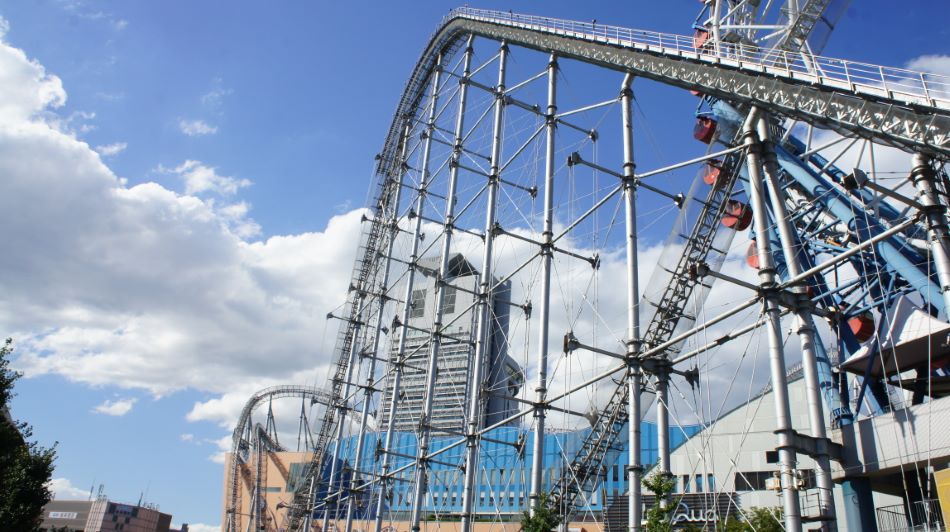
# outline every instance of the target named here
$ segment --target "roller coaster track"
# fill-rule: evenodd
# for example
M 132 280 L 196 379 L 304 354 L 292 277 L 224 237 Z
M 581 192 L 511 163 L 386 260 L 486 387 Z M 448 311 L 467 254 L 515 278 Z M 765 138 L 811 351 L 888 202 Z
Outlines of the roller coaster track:
M 773 114 L 790 117 L 812 124 L 829 128 L 847 136 L 857 136 L 945 159 L 950 157 L 950 77 L 780 50 L 764 52 L 748 45 L 721 43 L 718 52 L 694 46 L 692 37 L 566 20 L 460 7 L 450 12 L 429 42 L 407 82 L 377 167 L 378 174 L 393 176 L 402 171 L 397 160 L 401 117 L 416 115 L 439 54 L 458 46 L 462 39 L 471 34 L 547 52 L 693 90 L 740 104 L 753 104 Z
M 243 476 L 245 483 L 250 482 L 249 476 L 250 472 L 246 465 L 248 461 L 251 441 L 256 437 L 264 436 L 259 441 L 265 443 L 269 450 L 277 449 L 280 447 L 268 437 L 265 429 L 262 433 L 258 427 L 258 435 L 253 434 L 254 428 L 251 423 L 251 416 L 254 409 L 265 401 L 287 397 L 310 397 L 312 401 L 323 404 L 330 404 L 331 396 L 327 391 L 305 386 L 284 385 L 268 388 L 255 393 L 244 406 L 232 436 L 231 459 L 228 475 L 228 531 L 236 530 L 236 522 L 233 518 L 233 514 L 239 506 L 239 477 Z

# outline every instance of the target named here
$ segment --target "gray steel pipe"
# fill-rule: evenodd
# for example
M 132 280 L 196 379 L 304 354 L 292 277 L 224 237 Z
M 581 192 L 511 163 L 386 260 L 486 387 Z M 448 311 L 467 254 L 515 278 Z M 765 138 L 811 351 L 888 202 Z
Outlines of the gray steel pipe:
M 918 153 L 913 156 L 913 167 L 909 178 L 917 189 L 919 202 L 924 208 L 923 212 L 926 220 L 932 255 L 940 288 L 945 304 L 945 318 L 950 316 L 950 235 L 946 215 L 947 207 L 940 202 L 936 188 L 936 177 L 928 156 Z
M 475 350 L 469 384 L 469 408 L 467 424 L 466 445 L 465 480 L 462 499 L 463 505 L 461 526 L 462 532 L 471 532 L 473 519 L 474 493 L 477 479 L 478 465 L 478 453 L 480 445 L 479 431 L 482 415 L 482 375 L 485 363 L 485 357 L 492 335 L 490 331 L 492 321 L 491 314 L 492 263 L 498 193 L 500 184 L 500 172 L 506 72 L 508 47 L 502 42 L 498 56 L 498 81 L 495 92 L 493 132 L 488 181 L 483 256 L 475 309 L 477 322 L 476 327 Z
M 630 531 L 639 531 L 641 523 L 641 478 L 642 472 L 640 442 L 640 425 L 641 421 L 640 402 L 641 391 L 639 358 L 641 345 L 640 332 L 637 236 L 635 164 L 634 160 L 632 92 L 631 85 L 635 76 L 628 73 L 623 80 L 620 96 L 622 111 L 623 149 L 624 156 L 623 169 L 623 197 L 625 217 L 627 273 L 627 345 L 626 355 L 629 365 L 628 376 L 629 384 L 628 410 L 629 452 L 628 485 L 629 506 L 628 527 Z
M 437 60 L 435 73 L 433 77 L 428 117 L 422 155 L 419 193 L 416 199 L 415 213 L 417 214 L 413 227 L 411 248 L 401 316 L 401 323 L 409 323 L 411 309 L 410 307 L 416 272 L 415 264 L 418 259 L 422 230 L 422 217 L 426 202 L 426 192 L 430 179 L 431 141 L 437 115 L 439 89 L 440 85 L 442 55 Z M 374 526 L 374 532 L 381 532 L 386 495 L 391 482 L 388 477 L 391 464 L 391 451 L 403 369 L 403 358 L 406 349 L 407 327 L 400 327 L 396 354 L 391 355 L 390 360 L 395 362 L 392 377 L 391 396 L 389 400 L 389 415 L 387 420 L 383 451 L 379 489 L 379 497 L 377 501 Z M 464 106 L 465 90 L 464 84 L 460 89 L 460 100 Z M 471 54 L 466 52 L 466 71 L 470 66 Z
M 543 463 L 546 414 L 548 340 L 550 320 L 550 297 L 553 254 L 554 208 L 554 190 L 556 122 L 556 87 L 557 59 L 555 54 L 551 54 L 548 66 L 548 95 L 545 130 L 546 136 L 545 171 L 542 241 L 540 253 L 541 259 L 541 289 L 539 309 L 539 330 L 537 360 L 538 370 L 535 397 L 534 417 L 535 421 L 530 492 L 530 510 L 533 515 L 536 511 L 543 486 Z
M 420 422 L 420 432 L 418 438 L 415 464 L 414 487 L 410 519 L 410 530 L 418 531 L 427 490 L 428 476 L 428 450 L 431 438 L 430 421 L 432 412 L 434 391 L 437 374 L 437 363 L 441 347 L 441 333 L 444 310 L 444 285 L 437 282 L 435 297 L 435 316 L 430 335 L 430 352 L 427 364 L 425 396 Z M 458 164 L 452 164 L 450 171 L 444 218 L 442 244 L 440 255 L 439 281 L 447 277 L 452 241 L 452 226 L 454 222 L 458 173 Z M 465 95 L 468 91 L 462 91 L 460 95 L 456 128 L 457 142 L 452 156 L 456 162 L 460 158 L 462 148 L 460 140 L 464 133 Z M 473 38 L 470 36 L 466 50 L 465 60 L 466 75 L 470 68 Z
M 764 185 L 761 169 L 761 146 L 756 129 L 759 113 L 754 107 L 747 117 L 742 133 L 747 152 L 747 164 L 749 176 L 750 192 L 756 235 L 756 243 L 760 264 L 759 277 L 766 320 L 769 349 L 769 357 L 777 427 L 776 432 L 779 443 L 778 448 L 781 471 L 781 489 L 786 531 L 797 532 L 802 530 L 800 508 L 795 473 L 797 459 L 791 419 L 781 326 L 775 269 L 769 249 L 768 230 L 768 217 Z
M 814 322 L 808 306 L 809 300 L 804 287 L 795 287 L 795 292 L 798 303 L 795 308 L 796 328 L 800 343 L 809 419 L 812 436 L 822 442 L 827 438 L 825 419 L 818 372 L 818 364 L 815 346 L 818 341 Z M 789 220 L 782 188 L 778 178 L 780 170 L 771 141 L 766 118 L 762 116 L 756 125 L 762 152 L 764 175 L 779 236 L 789 278 L 797 276 L 801 273 L 797 252 L 798 239 Z M 816 463 L 816 484 L 818 488 L 819 512 L 826 519 L 822 521 L 822 530 L 832 532 L 837 530 L 836 516 L 830 458 L 825 443 L 818 443 L 819 454 L 813 457 Z

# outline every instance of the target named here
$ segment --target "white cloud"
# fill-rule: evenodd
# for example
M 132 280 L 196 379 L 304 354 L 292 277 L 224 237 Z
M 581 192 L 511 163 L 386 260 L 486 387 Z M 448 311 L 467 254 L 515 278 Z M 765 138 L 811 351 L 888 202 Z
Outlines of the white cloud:
M 75 111 L 69 115 L 66 119 L 59 123 L 59 127 L 63 130 L 73 135 L 87 133 L 96 129 L 96 125 L 88 123 L 96 117 L 95 112 Z
M 946 98 L 950 98 L 950 55 L 942 54 L 930 54 L 917 57 L 907 63 L 907 68 L 916 71 L 920 71 L 931 74 L 935 74 L 943 77 L 931 75 L 925 76 L 927 84 L 928 93 L 932 96 Z M 913 79 L 909 83 L 916 84 L 921 80 L 917 79 Z
M 194 441 L 194 435 L 189 433 L 184 433 L 180 435 L 180 440 L 184 442 L 190 442 Z
M 122 100 L 125 96 L 123 92 L 114 92 L 98 91 L 93 95 L 97 98 L 104 101 L 111 102 Z
M 53 478 L 50 482 L 49 487 L 53 494 L 54 500 L 87 500 L 89 497 L 89 490 L 80 488 L 73 485 L 69 479 L 63 478 Z
M 0 212 L 6 239 L 20 251 L 0 258 L 1 283 L 9 294 L 0 305 L 0 323 L 20 341 L 19 367 L 32 374 L 59 373 L 75 381 L 101 385 L 121 382 L 159 394 L 187 387 L 224 390 L 253 374 L 281 380 L 289 368 L 313 367 L 321 358 L 312 348 L 312 331 L 323 315 L 343 298 L 347 273 L 334 271 L 337 265 L 352 260 L 351 243 L 359 226 L 359 212 L 335 218 L 326 230 L 247 244 L 229 228 L 228 220 L 242 217 L 247 206 L 228 207 L 219 215 L 213 204 L 191 196 L 181 196 L 152 182 L 126 188 L 88 146 L 55 127 L 55 117 L 48 114 L 67 99 L 60 82 L 19 50 L 0 43 L 0 86 L 5 96 L 0 103 L 0 167 L 5 177 L 0 184 Z M 195 173 L 204 172 L 212 186 L 224 191 L 245 187 L 248 181 L 225 178 L 194 163 L 184 165 L 180 171 L 190 173 L 191 190 L 206 188 Z M 123 376 L 136 374 L 141 377 L 127 382 Z M 278 255 L 294 258 L 283 262 Z
M 30 120 L 36 115 L 64 106 L 67 97 L 59 78 L 46 72 L 43 66 L 34 60 L 29 60 L 23 51 L 3 44 L 0 48 L 0 84 L 4 91 L 4 96 L 0 101 L 0 122 L 11 124 Z M 5 18 L 0 26 L 0 33 L 5 33 L 8 28 Z
M 232 195 L 240 189 L 252 185 L 251 181 L 247 179 L 237 179 L 232 177 L 219 175 L 216 168 L 204 164 L 195 160 L 187 160 L 173 169 L 159 167 L 159 171 L 178 175 L 184 181 L 186 194 L 196 194 L 204 192 L 211 192 L 221 195 Z M 231 215 L 236 214 L 232 208 Z
M 123 142 L 118 142 L 110 144 L 96 146 L 95 149 L 100 155 L 105 156 L 113 156 L 119 154 L 127 148 L 127 143 Z
M 189 136 L 203 136 L 217 133 L 218 127 L 209 124 L 202 120 L 193 120 L 179 119 L 178 125 L 181 132 Z
M 944 75 L 950 75 L 950 55 L 942 54 L 930 54 L 917 57 L 907 63 L 907 69 L 927 72 Z
M 261 235 L 261 226 L 249 218 L 248 219 L 249 205 L 245 202 L 238 202 L 238 203 L 226 205 L 217 209 L 218 214 L 226 221 L 233 232 L 243 239 L 247 239 Z
M 52 112 L 67 99 L 60 82 L 20 51 L 0 41 L 0 175 L 0 222 L 7 244 L 18 251 L 0 256 L 0 287 L 5 295 L 0 304 L 0 326 L 19 341 L 16 366 L 30 375 L 57 374 L 79 383 L 141 389 L 157 396 L 188 388 L 216 394 L 289 381 L 300 374 L 312 379 L 329 363 L 329 353 L 318 345 L 325 314 L 343 301 L 363 212 L 354 211 L 332 218 L 322 230 L 246 243 L 245 236 L 260 230 L 246 218 L 248 206 L 239 202 L 217 203 L 191 195 L 183 195 L 152 182 L 127 187 L 89 146 L 56 126 L 60 119 Z M 227 195 L 249 184 L 248 180 L 219 175 L 211 165 L 187 161 L 178 168 L 190 192 L 208 191 Z
M 232 443 L 232 437 L 228 435 L 215 440 L 210 440 L 209 443 L 211 443 L 217 447 L 218 451 L 208 456 L 208 460 L 214 463 L 223 465 L 225 462 L 225 454 L 230 451 Z
M 214 87 L 208 92 L 201 97 L 202 104 L 211 109 L 217 109 L 221 107 L 224 97 L 233 93 L 232 89 L 222 87 L 222 82 L 221 78 L 214 78 L 213 83 Z
M 126 399 L 107 400 L 93 408 L 93 412 L 113 416 L 123 416 L 130 412 L 137 401 L 137 398 L 124 398 Z

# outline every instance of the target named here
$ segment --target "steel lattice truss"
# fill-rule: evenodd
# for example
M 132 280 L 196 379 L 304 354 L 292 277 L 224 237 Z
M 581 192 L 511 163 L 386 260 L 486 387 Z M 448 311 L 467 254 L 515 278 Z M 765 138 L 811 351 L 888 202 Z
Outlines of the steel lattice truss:
M 523 472 L 518 507 L 537 509 L 546 493 L 565 518 L 590 513 L 600 485 L 626 443 L 631 526 L 639 525 L 640 421 L 650 402 L 640 396 L 656 393 L 659 440 L 659 472 L 669 473 L 669 384 L 676 375 L 695 383 L 696 371 L 684 369 L 694 360 L 756 329 L 765 329 L 778 416 L 788 411 L 781 323 L 784 315 L 797 321 L 806 379 L 821 393 L 835 425 L 847 426 L 852 414 L 830 383 L 830 360 L 816 333 L 815 316 L 829 323 L 848 352 L 859 342 L 842 324 L 860 313 L 888 308 L 899 294 L 910 294 L 935 314 L 945 315 L 950 281 L 943 164 L 950 155 L 950 80 L 938 76 L 826 58 L 788 49 L 803 44 L 829 2 L 807 2 L 774 48 L 754 47 L 746 41 L 699 44 L 689 38 L 594 24 L 469 9 L 453 10 L 430 40 L 407 84 L 377 164 L 378 192 L 366 221 L 346 304 L 336 348 L 337 361 L 307 480 L 294 495 L 286 527 L 293 530 L 335 527 L 381 530 L 386 523 L 460 519 L 467 532 L 485 505 L 486 448 L 496 449 Z M 638 169 L 633 150 L 634 77 L 702 93 L 701 119 L 718 123 L 706 154 L 648 172 Z M 820 520 L 834 519 L 824 410 L 817 394 L 809 401 L 812 435 L 778 427 L 787 528 L 800 529 L 802 517 L 794 484 L 796 455 L 809 455 L 819 464 Z M 885 190 L 875 180 L 873 143 L 916 154 L 910 173 L 916 198 Z M 649 286 L 639 284 L 638 243 L 643 224 L 666 223 L 671 234 Z M 624 74 L 603 96 L 571 94 L 560 80 L 567 64 Z M 759 277 L 752 283 L 719 272 L 749 224 Z M 699 312 L 716 278 L 747 290 L 746 298 L 700 320 Z M 696 335 L 751 311 L 756 317 L 701 346 Z M 861 149 L 855 167 L 863 165 L 865 145 L 870 146 L 871 176 L 838 168 L 848 149 Z M 575 441 L 549 435 L 551 420 L 572 428 L 586 416 L 592 427 Z M 818 128 L 841 134 L 842 138 L 816 148 L 811 136 Z M 500 520 L 501 499 L 516 499 L 510 487 L 486 497 Z M 595 288 L 600 279 L 611 284 L 602 307 Z M 686 168 L 700 171 L 692 185 L 676 176 Z M 448 499 L 449 484 L 461 487 L 459 501 Z M 563 353 L 550 341 L 564 334 Z

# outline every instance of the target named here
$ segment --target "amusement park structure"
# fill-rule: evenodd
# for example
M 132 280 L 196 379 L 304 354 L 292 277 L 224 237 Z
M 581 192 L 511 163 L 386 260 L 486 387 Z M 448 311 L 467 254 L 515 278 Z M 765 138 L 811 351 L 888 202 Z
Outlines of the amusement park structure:
M 376 165 L 375 195 L 365 220 L 345 305 L 330 316 L 341 321 L 329 385 L 323 390 L 295 387 L 266 390 L 250 401 L 235 432 L 225 503 L 228 532 L 267 526 L 249 455 L 279 449 L 275 429 L 249 423 L 254 406 L 279 396 L 300 397 L 321 405 L 312 440 L 304 438 L 309 462 L 283 504 L 281 530 L 419 530 L 435 522 L 469 532 L 485 520 L 503 521 L 545 503 L 556 509 L 563 522 L 603 520 L 609 508 L 625 508 L 625 528 L 640 530 L 645 497 L 640 484 L 648 468 L 671 476 L 671 450 L 686 437 L 713 433 L 708 383 L 728 383 L 757 360 L 745 354 L 761 349 L 774 416 L 772 439 L 784 529 L 875 530 L 871 466 L 863 458 L 877 453 L 920 492 L 930 492 L 930 474 L 950 461 L 950 451 L 910 459 L 875 446 L 857 422 L 896 411 L 895 397 L 936 410 L 949 390 L 950 237 L 946 215 L 950 183 L 944 166 L 950 154 L 950 77 L 818 56 L 847 1 L 705 0 L 690 37 L 466 7 L 452 10 L 435 31 L 407 81 Z M 646 169 L 635 158 L 637 90 L 644 83 L 691 91 L 697 98 L 693 154 Z M 806 426 L 793 422 L 788 368 L 800 360 Z M 602 92 L 572 90 L 571 78 L 616 80 Z M 254 500 L 245 516 L 236 497 L 245 481 Z M 902 169 L 881 168 L 884 152 L 901 154 Z M 814 465 L 811 488 L 802 479 L 803 459 Z M 689 430 L 677 405 L 695 414 Z M 802 506 L 808 488 L 818 504 Z M 302 411 L 300 434 L 312 431 Z M 733 271 L 736 262 L 747 264 L 746 276 Z M 604 486 L 624 486 L 609 496 Z

